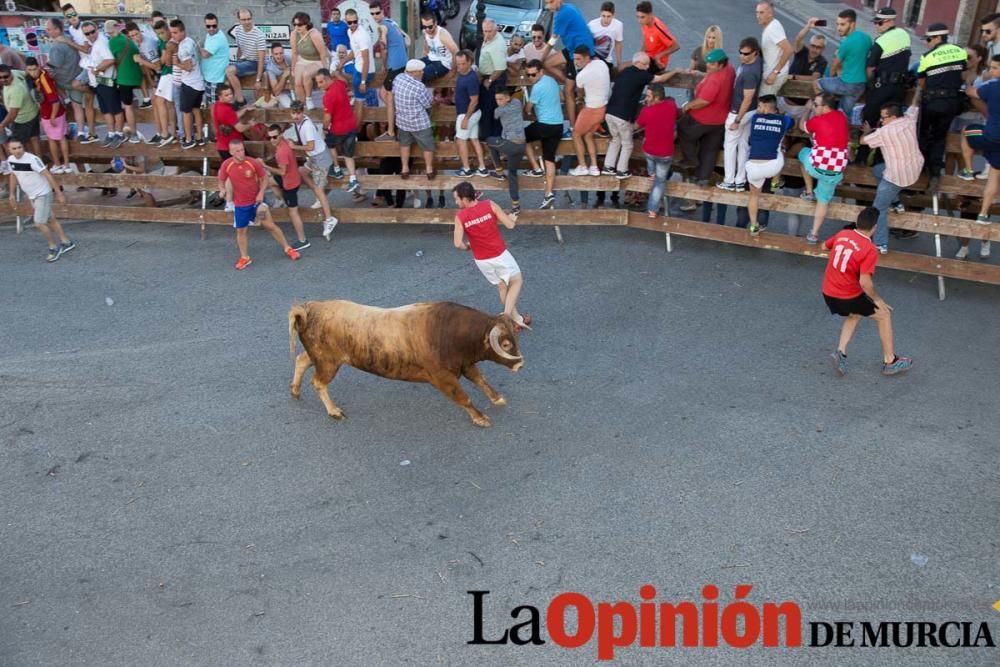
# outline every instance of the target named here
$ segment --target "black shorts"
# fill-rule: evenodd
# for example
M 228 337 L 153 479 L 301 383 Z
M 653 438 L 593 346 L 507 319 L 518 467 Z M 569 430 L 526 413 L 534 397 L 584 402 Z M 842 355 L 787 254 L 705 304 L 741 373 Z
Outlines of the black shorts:
M 527 142 L 540 141 L 542 146 L 543 160 L 549 162 L 555 162 L 556 154 L 563 132 L 563 125 L 558 125 L 535 122 L 525 127 L 525 136 Z
M 95 93 L 101 113 L 114 115 L 122 113 L 121 101 L 119 90 L 115 87 L 102 84 L 97 85 Z
M 196 108 L 200 108 L 204 92 L 182 84 L 180 91 L 180 108 L 182 113 L 190 113 Z
M 565 74 L 567 79 L 575 80 L 577 74 L 577 70 L 573 58 L 573 54 L 564 48 L 562 52 L 565 59 L 565 67 L 566 69 Z
M 869 317 L 873 315 L 877 309 L 875 303 L 865 294 L 863 293 L 855 297 L 848 299 L 843 299 L 837 298 L 824 294 L 824 298 L 832 314 L 841 316 L 858 315 L 865 317 Z
M 34 137 L 40 137 L 40 115 L 36 115 L 34 119 L 24 123 L 19 123 L 15 122 L 11 124 L 11 137 L 25 143 Z
M 285 189 L 282 176 L 274 174 L 272 176 L 278 186 L 281 190 L 283 200 L 288 208 L 298 208 L 298 192 L 299 188 L 291 189 Z
M 324 139 L 327 148 L 337 150 L 339 155 L 345 157 L 353 157 L 357 141 L 357 132 L 352 132 L 345 135 L 337 135 L 327 132 Z
M 133 93 L 136 87 L 119 84 L 116 85 L 119 93 L 119 98 L 122 105 L 127 106 L 131 106 L 134 101 L 134 95 Z
M 397 76 L 405 71 L 405 67 L 402 68 L 387 70 L 383 83 L 383 88 L 387 91 L 391 92 L 394 80 Z

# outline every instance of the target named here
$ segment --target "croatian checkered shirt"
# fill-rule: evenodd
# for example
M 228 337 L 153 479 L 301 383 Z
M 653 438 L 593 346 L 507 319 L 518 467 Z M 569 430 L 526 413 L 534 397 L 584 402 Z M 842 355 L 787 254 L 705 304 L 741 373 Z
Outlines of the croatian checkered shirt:
M 402 73 L 393 80 L 392 89 L 395 105 L 395 120 L 397 129 L 414 132 L 429 128 L 431 124 L 427 109 L 431 107 L 433 99 L 431 91 L 421 82 L 415 79 L 406 73 Z

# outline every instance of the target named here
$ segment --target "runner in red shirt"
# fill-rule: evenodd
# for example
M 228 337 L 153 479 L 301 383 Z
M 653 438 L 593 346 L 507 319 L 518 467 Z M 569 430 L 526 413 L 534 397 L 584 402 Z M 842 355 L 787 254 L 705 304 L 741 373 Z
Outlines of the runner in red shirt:
M 826 241 L 824 245 L 830 252 L 823 283 L 822 292 L 831 313 L 845 317 L 841 332 L 838 348 L 832 355 L 835 370 L 841 377 L 847 372 L 847 359 L 846 350 L 859 322 L 865 317 L 870 318 L 877 323 L 884 356 L 882 371 L 883 375 L 894 375 L 909 370 L 913 363 L 911 358 L 896 356 L 894 352 L 891 318 L 892 309 L 877 293 L 872 279 L 879 254 L 871 239 L 877 224 L 879 213 L 874 207 L 867 207 L 860 212 L 856 225 L 849 225 Z
M 264 162 L 264 167 L 271 173 L 281 193 L 282 199 L 287 207 L 297 239 L 292 245 L 294 250 L 301 251 L 312 246 L 305 235 L 303 223 L 298 207 L 298 191 L 302 181 L 297 161 L 289 143 L 282 134 L 281 127 L 275 123 L 268 127 L 268 138 L 270 143 L 275 149 L 274 160 L 277 166 L 273 167 Z
M 227 200 L 226 209 L 234 211 L 234 223 L 240 255 L 235 267 L 239 271 L 250 265 L 252 261 L 248 253 L 247 227 L 260 215 L 262 227 L 267 230 L 283 249 L 286 255 L 293 261 L 299 259 L 299 253 L 289 246 L 284 235 L 274 222 L 267 205 L 262 201 L 269 182 L 266 170 L 258 160 L 246 157 L 243 139 L 230 139 L 229 150 L 232 156 L 223 162 L 219 170 L 219 194 Z
M 497 226 L 501 222 L 508 230 L 515 227 L 515 218 L 508 215 L 492 201 L 477 201 L 475 189 L 470 182 L 462 182 L 453 189 L 454 198 L 460 209 L 455 219 L 454 232 L 454 246 L 461 250 L 471 250 L 477 266 L 490 283 L 497 286 L 505 314 L 510 316 L 519 327 L 528 328 L 531 321 L 530 316 L 521 317 L 516 308 L 516 302 L 523 285 L 520 268 L 506 246 Z M 463 237 L 468 237 L 468 243 L 464 242 Z
M 360 186 L 357 180 L 354 153 L 357 141 L 358 126 L 348 96 L 346 84 L 341 78 L 333 78 L 328 69 L 320 69 L 315 76 L 316 86 L 324 92 L 323 98 L 325 138 L 325 143 L 332 155 L 334 167 L 333 176 L 338 179 L 343 178 L 343 172 L 338 165 L 338 155 L 343 155 L 349 178 L 347 191 L 355 195 L 355 201 L 359 201 Z
M 234 139 L 243 139 L 242 133 L 250 127 L 251 123 L 242 121 L 243 115 L 253 108 L 250 106 L 244 107 L 237 111 L 234 106 L 234 93 L 232 87 L 228 84 L 219 84 L 217 91 L 217 100 L 212 109 L 213 124 L 216 136 L 216 148 L 224 161 L 230 157 L 230 142 Z

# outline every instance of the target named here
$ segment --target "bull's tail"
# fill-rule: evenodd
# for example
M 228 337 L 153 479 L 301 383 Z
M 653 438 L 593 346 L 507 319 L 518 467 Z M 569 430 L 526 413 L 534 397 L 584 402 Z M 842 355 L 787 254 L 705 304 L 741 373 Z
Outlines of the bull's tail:
M 289 349 L 291 357 L 295 359 L 296 343 L 296 333 L 303 330 L 307 321 L 307 310 L 304 304 L 299 304 L 292 307 L 288 315 Z

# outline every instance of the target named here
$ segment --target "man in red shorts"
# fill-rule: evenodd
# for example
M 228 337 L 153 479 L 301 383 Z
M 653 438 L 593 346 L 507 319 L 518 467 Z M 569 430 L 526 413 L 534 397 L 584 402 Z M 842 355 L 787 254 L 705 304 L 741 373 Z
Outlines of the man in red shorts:
M 600 168 L 594 135 L 604 120 L 611 89 L 610 74 L 605 61 L 591 57 L 588 47 L 579 45 L 572 56 L 577 70 L 576 79 L 576 88 L 584 93 L 584 106 L 577 116 L 573 126 L 572 138 L 578 159 L 578 165 L 569 174 L 577 176 L 600 176 Z M 585 147 L 592 161 L 588 170 L 585 154 Z
M 454 246 L 460 250 L 471 250 L 477 266 L 490 283 L 497 286 L 505 314 L 510 316 L 519 327 L 527 328 L 531 320 L 530 316 L 521 317 L 516 308 L 516 302 L 523 285 L 520 268 L 506 246 L 497 226 L 501 222 L 508 230 L 515 227 L 515 220 L 490 200 L 477 201 L 474 186 L 466 180 L 453 188 L 453 195 L 460 210 L 456 215 L 454 227 Z M 468 237 L 468 244 L 463 240 Z
M 913 363 L 911 358 L 896 356 L 894 352 L 891 318 L 892 309 L 877 293 L 872 279 L 879 254 L 871 239 L 878 223 L 879 211 L 873 207 L 867 207 L 860 212 L 856 224 L 847 226 L 824 243 L 830 253 L 822 288 L 823 295 L 831 313 L 845 317 L 841 332 L 838 348 L 832 355 L 835 370 L 841 377 L 847 373 L 847 346 L 862 318 L 870 318 L 877 323 L 884 356 L 882 375 L 895 375 L 909 370 Z
M 227 204 L 226 209 L 234 211 L 234 223 L 240 255 L 239 259 L 235 266 L 236 270 L 243 270 L 252 263 L 248 251 L 247 228 L 261 215 L 261 226 L 268 231 L 283 249 L 286 255 L 293 261 L 298 260 L 300 256 L 298 252 L 289 246 L 284 235 L 274 222 L 268 207 L 263 201 L 264 195 L 268 187 L 267 171 L 258 160 L 246 156 L 243 140 L 234 138 L 229 141 L 230 158 L 224 161 L 219 170 L 219 195 L 225 197 Z

